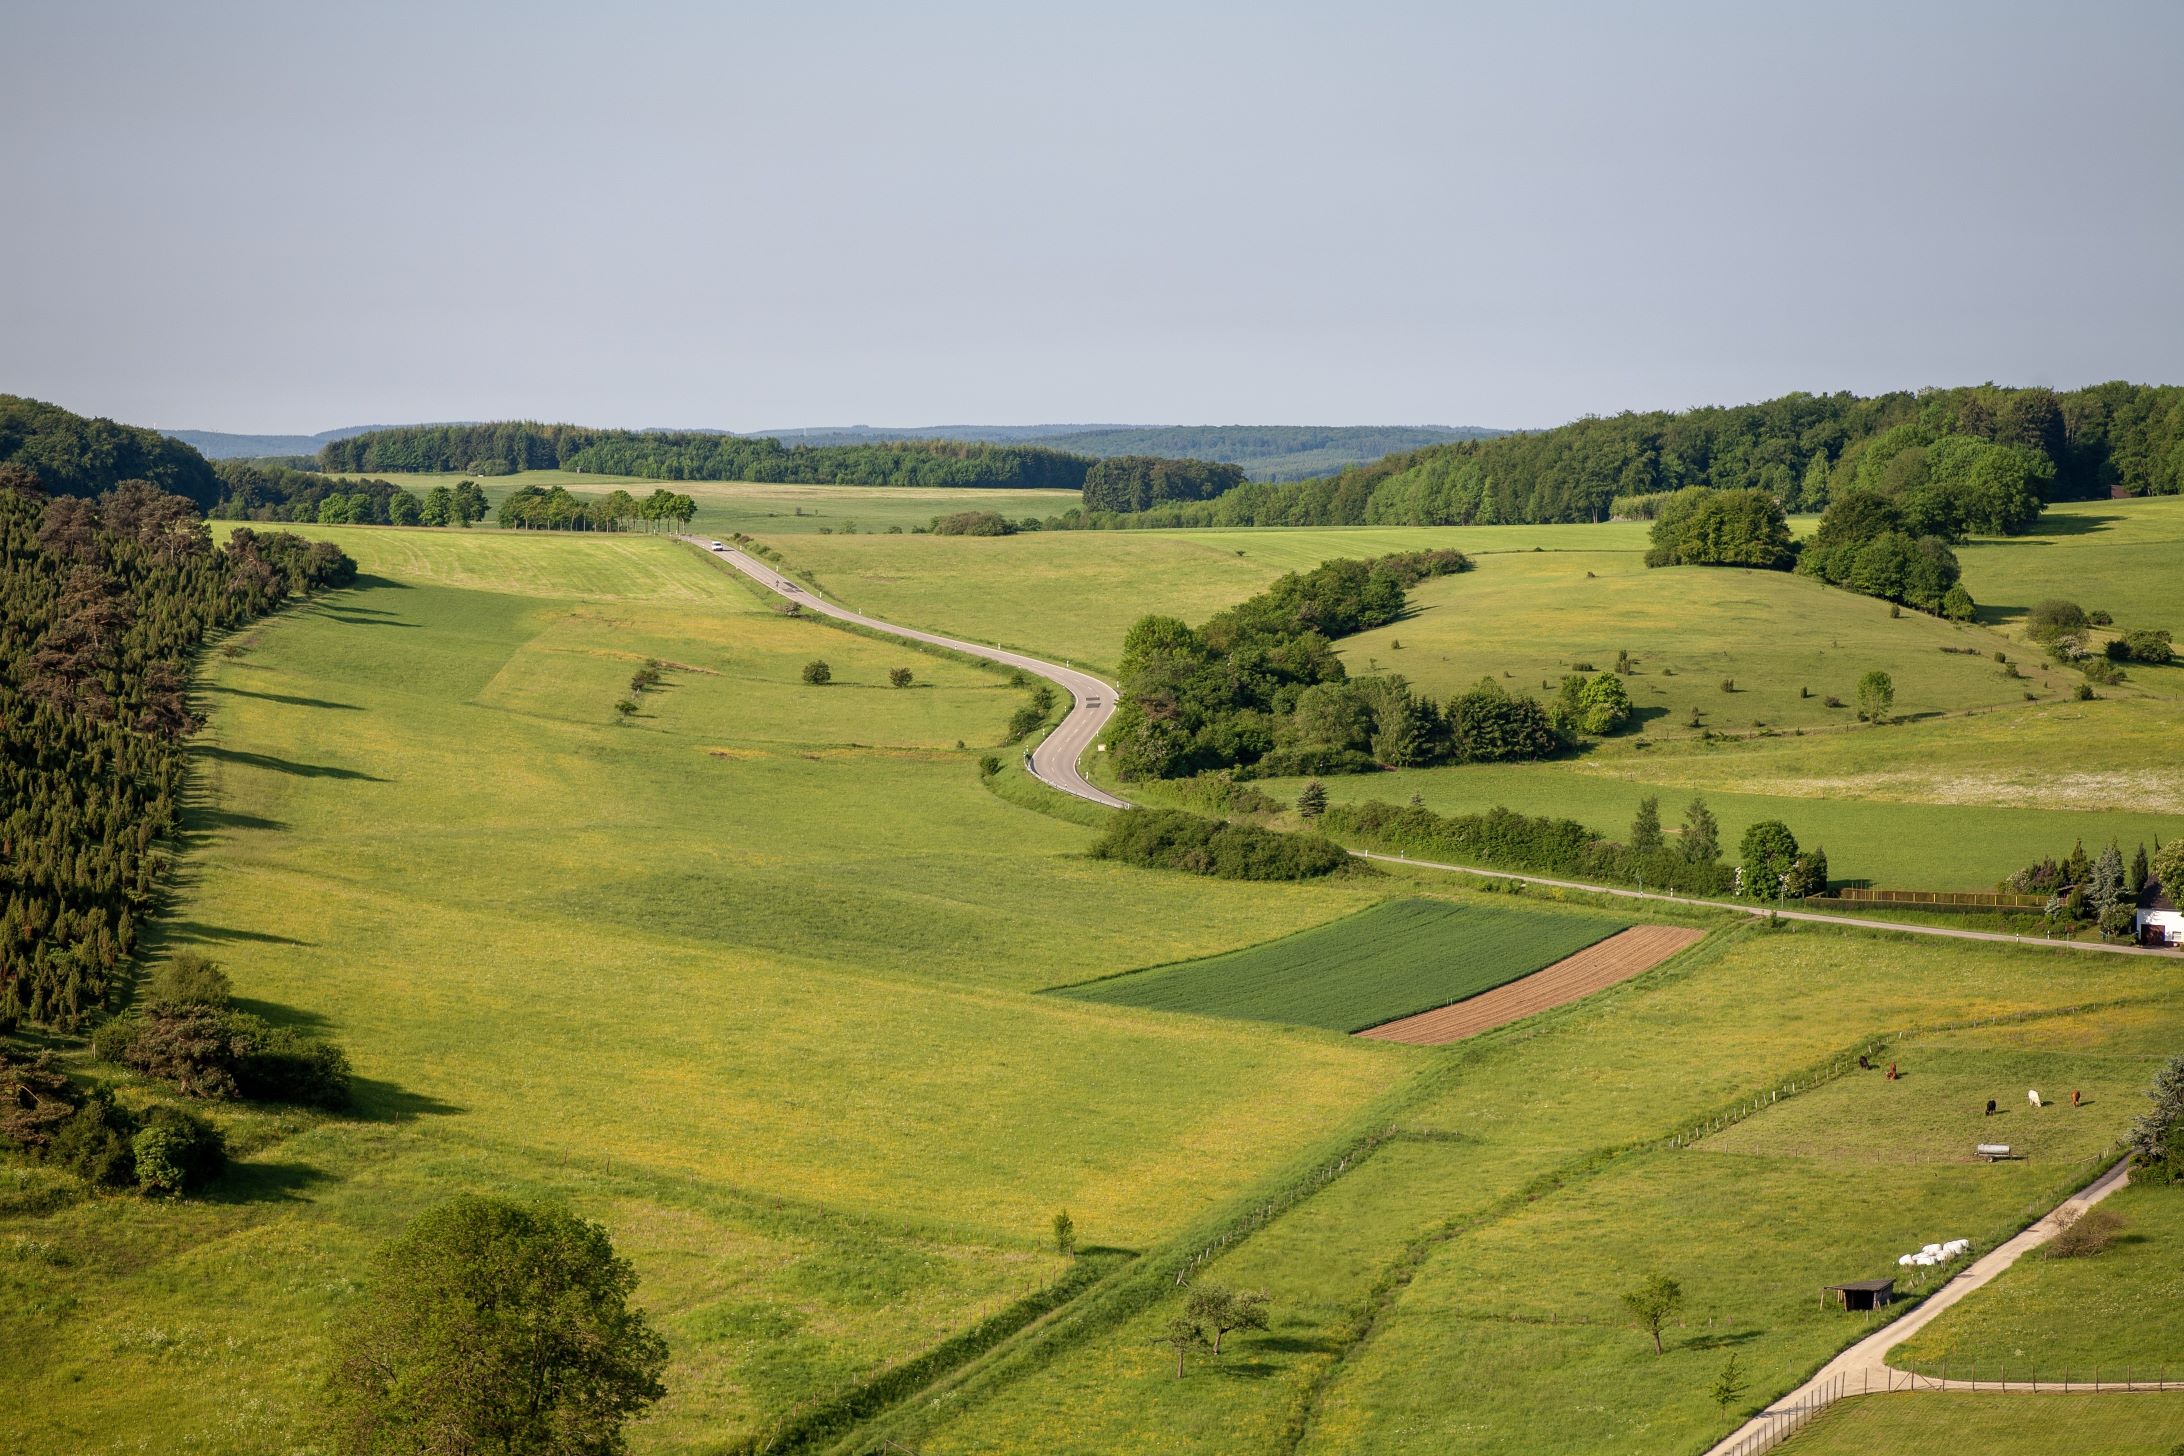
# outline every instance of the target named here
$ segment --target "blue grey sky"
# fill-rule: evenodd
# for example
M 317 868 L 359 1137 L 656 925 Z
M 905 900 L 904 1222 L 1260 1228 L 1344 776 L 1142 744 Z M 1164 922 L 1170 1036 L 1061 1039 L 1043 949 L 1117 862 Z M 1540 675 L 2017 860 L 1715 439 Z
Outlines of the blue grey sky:
M 160 427 L 299 432 L 358 422 L 525 416 L 631 426 L 1063 421 L 1548 424 L 1586 413 L 1762 398 L 1785 390 L 2184 379 L 2184 7 L 2173 3 L 1048 5 L 260 4 L 8 0 L 0 14 L 0 388 Z

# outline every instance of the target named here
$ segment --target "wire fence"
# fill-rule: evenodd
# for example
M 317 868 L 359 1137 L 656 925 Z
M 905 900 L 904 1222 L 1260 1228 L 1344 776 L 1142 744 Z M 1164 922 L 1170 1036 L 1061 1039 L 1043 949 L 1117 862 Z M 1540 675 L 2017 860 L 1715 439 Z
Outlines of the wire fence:
M 1757 1418 L 1759 1424 L 1729 1446 L 1717 1449 L 1713 1456 L 1757 1456 L 1774 1448 L 1807 1426 L 1845 1393 L 1846 1376 L 1840 1373 L 1789 1403 L 1771 1408 Z
M 1878 1394 L 1916 1390 L 1961 1389 L 2033 1393 L 2086 1393 L 2184 1390 L 2184 1366 L 2130 1369 L 2101 1368 L 2097 1366 L 2043 1365 L 2027 1359 L 1999 1359 L 1985 1360 L 1952 1360 L 1911 1370 L 1886 1369 L 1866 1372 L 1847 1394 Z

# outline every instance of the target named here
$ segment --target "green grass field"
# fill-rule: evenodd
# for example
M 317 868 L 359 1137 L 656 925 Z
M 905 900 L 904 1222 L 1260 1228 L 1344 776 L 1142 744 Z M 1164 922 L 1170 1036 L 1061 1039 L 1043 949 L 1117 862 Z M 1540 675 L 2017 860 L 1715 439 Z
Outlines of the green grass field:
M 250 1451 L 301 1444 L 326 1341 L 374 1247 L 429 1203 L 466 1188 L 561 1196 L 610 1224 L 674 1350 L 669 1402 L 637 1434 L 644 1450 L 695 1449 L 758 1432 L 1042 1287 L 1062 1266 L 1040 1243 L 1053 1208 L 1071 1207 L 1088 1242 L 1140 1248 L 1173 1234 L 1329 1136 L 1408 1074 L 1400 1053 L 1245 1022 L 1143 1017 L 1030 991 L 1268 939 L 1357 910 L 1385 891 L 1366 883 L 1271 888 L 1162 876 L 1086 858 L 1093 833 L 983 792 L 975 765 L 1023 694 L 994 674 L 772 613 L 713 564 L 671 541 L 329 529 L 362 562 L 366 584 L 257 626 L 210 657 L 191 855 L 163 944 L 216 955 L 249 1005 L 340 1039 L 362 1078 L 358 1116 L 224 1113 L 245 1163 L 212 1201 L 169 1206 L 105 1199 L 44 1210 L 35 1174 L 0 1200 L 0 1393 L 12 1452 L 103 1451 L 155 1429 L 168 1449 Z M 648 656 L 671 666 L 634 721 L 618 725 L 611 706 Z M 833 686 L 805 688 L 798 669 L 816 655 L 834 664 Z M 1175 1148 L 1196 1148 L 1187 1187 L 1167 1169 Z M 881 687 L 894 665 L 913 666 L 921 687 Z M 1247 1112 L 1224 1095 L 1241 1084 L 1267 1093 Z
M 2091 1173 L 2132 1112 L 2130 1091 L 2165 1054 L 2158 1041 L 2184 1030 L 2165 983 L 2137 964 L 2059 967 L 2045 954 L 1807 932 L 1744 931 L 1702 945 L 1659 974 L 1450 1050 L 1390 1121 L 1394 1134 L 1340 1179 L 1222 1255 L 1198 1276 L 1272 1295 L 1274 1327 L 1178 1381 L 1156 1337 L 1182 1298 L 1171 1292 L 1125 1320 L 1043 1354 L 1029 1350 L 882 1430 L 925 1452 L 1265 1451 L 1690 1452 L 1732 1425 L 1705 1394 L 1730 1349 L 1753 1375 L 1752 1406 L 1785 1390 L 1868 1324 L 1819 1305 L 1821 1283 L 1895 1269 L 1895 1255 L 1941 1236 L 1996 1241 Z M 1971 1093 L 2048 1075 L 2083 1084 L 2093 1099 L 2021 1164 L 1985 1165 L 1957 1138 Z M 2117 996 L 2141 998 L 2122 1011 L 2043 1016 L 2020 1026 L 1906 1033 L 1889 1045 L 1904 1080 L 1857 1073 L 1765 1106 L 1765 1097 L 1888 1030 L 2054 1009 Z M 1650 1266 L 1680 1277 L 1691 1297 L 1662 1358 L 1623 1319 L 1616 1296 Z M 1753 1103 L 1765 1110 L 1684 1148 L 1650 1142 Z M 2035 1068 L 2026 1046 L 2056 1049 Z
M 1997 1371 L 2012 1379 L 2184 1379 L 2184 1193 L 2174 1188 L 2125 1187 L 2102 1204 L 2126 1222 L 2116 1243 L 2100 1254 L 2071 1259 L 2027 1258 L 1974 1298 L 1966 1300 L 1897 1351 L 1893 1361 L 1902 1368 L 1932 1372 Z
M 1359 915 L 1267 944 L 1198 961 L 1154 968 L 1062 990 L 1059 994 L 1103 1004 L 1302 1025 L 1352 1032 L 1468 998 L 1543 968 L 1626 927 L 1628 922 L 1590 913 L 1545 911 L 1408 899 L 1385 902 Z
M 2184 1395 L 2010 1394 L 1928 1392 L 1851 1398 L 1838 1404 L 1805 1431 L 1777 1448 L 1788 1456 L 2046 1456 L 2066 1452 L 2074 1456 L 2170 1456 L 2184 1441 Z

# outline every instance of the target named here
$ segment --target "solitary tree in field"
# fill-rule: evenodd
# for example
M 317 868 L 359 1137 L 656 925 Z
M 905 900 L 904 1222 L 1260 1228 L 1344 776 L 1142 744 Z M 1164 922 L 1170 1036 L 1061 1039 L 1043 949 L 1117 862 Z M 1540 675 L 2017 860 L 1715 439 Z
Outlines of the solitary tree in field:
M 1632 825 L 1629 847 L 1634 852 L 1650 855 L 1659 851 L 1664 843 L 1659 813 L 1659 801 L 1655 795 L 1642 798 Z
M 906 667 L 897 667 L 889 670 L 889 681 L 894 688 L 906 688 L 912 685 L 914 678 L 912 670 Z
M 1217 1284 L 1201 1284 L 1193 1287 L 1186 1304 L 1186 1315 L 1212 1334 L 1212 1347 L 1216 1359 L 1221 1355 L 1224 1336 L 1230 1332 L 1241 1330 L 1265 1330 L 1268 1326 L 1268 1296 L 1262 1292 L 1239 1292 Z
M 831 667 L 823 660 L 813 660 L 804 665 L 801 674 L 803 682 L 809 685 L 824 685 L 831 682 Z
M 1679 1283 L 1660 1272 L 1649 1275 L 1638 1287 L 1622 1295 L 1623 1303 L 1651 1338 L 1657 1355 L 1663 1352 L 1662 1330 L 1668 1321 L 1681 1306 L 1685 1295 Z
M 354 1456 L 484 1456 L 614 1456 L 625 1449 L 624 1424 L 662 1396 L 667 1345 L 628 1301 L 637 1279 L 629 1263 L 616 1255 L 605 1230 L 558 1207 L 467 1195 L 422 1215 L 382 1253 L 362 1300 L 338 1321 L 336 1360 L 328 1382 L 328 1426 L 336 1449 Z
M 1729 1355 L 1712 1390 L 1712 1396 L 1724 1413 L 1743 1393 L 1748 1387 L 1738 1354 L 1732 1351 Z
M 1892 711 L 1895 693 L 1891 676 L 1885 671 L 1875 670 L 1867 673 L 1859 680 L 1857 687 L 1858 716 L 1863 720 L 1875 724 L 1887 722 Z
M 1299 795 L 1297 806 L 1300 816 L 1307 819 L 1316 819 L 1325 812 L 1328 804 L 1328 796 L 1324 785 L 1315 779 L 1307 783 Z
M 1052 1225 L 1054 1241 L 1057 1253 L 1065 1257 L 1074 1256 L 1076 1249 L 1076 1236 L 1072 1216 L 1065 1210 L 1060 1210 L 1053 1215 Z
M 1176 1357 L 1176 1378 L 1181 1379 L 1185 1373 L 1185 1357 L 1192 1351 L 1205 1348 L 1208 1342 L 1198 1323 L 1182 1315 L 1170 1319 L 1164 1332 L 1156 1342 L 1172 1349 Z

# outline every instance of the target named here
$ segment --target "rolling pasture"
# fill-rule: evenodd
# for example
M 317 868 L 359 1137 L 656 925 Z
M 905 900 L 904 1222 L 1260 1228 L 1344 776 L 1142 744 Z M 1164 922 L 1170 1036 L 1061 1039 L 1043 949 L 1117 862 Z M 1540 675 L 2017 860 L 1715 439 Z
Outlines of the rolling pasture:
M 1196 1277 L 1271 1294 L 1273 1326 L 1173 1379 L 1173 1355 L 1155 1343 L 1183 1296 L 1167 1289 L 1119 1319 L 1023 1348 L 951 1389 L 947 1399 L 874 1428 L 923 1452 L 1448 1451 L 1556 1456 L 1611 1450 L 1677 1456 L 1699 1448 L 1868 1328 L 1867 1319 L 1820 1307 L 1821 1283 L 1896 1271 L 1896 1254 L 1958 1234 L 1989 1245 L 2091 1175 L 2137 1108 L 2132 1092 L 2167 1053 L 2155 1043 L 2184 1032 L 2169 984 L 2137 963 L 2058 966 L 2052 954 L 1797 929 L 1720 935 L 1653 975 L 1440 1052 L 1366 1153 L 1314 1195 L 1214 1257 Z M 2021 1091 L 2027 1077 L 2089 1093 L 2021 1163 L 1986 1165 L 1969 1152 L 1985 1096 Z M 1661 1357 L 1628 1321 L 1618 1296 L 1649 1268 L 1679 1278 L 1689 1295 Z M 1731 1350 L 1752 1378 L 1742 1406 L 1722 1413 L 1707 1392 Z M 1900 1082 L 1853 1070 L 1860 1048 L 1885 1049 L 1906 1071 Z M 2017 1036 L 2004 1026 L 1947 1028 L 1987 1018 L 2022 1018 Z M 2131 1005 L 2093 1013 L 2068 1007 L 2119 998 Z
M 2165 1456 L 2184 1443 L 2184 1395 L 2011 1394 L 1931 1392 L 1914 1395 L 1880 1395 L 1844 1400 L 1820 1417 L 1811 1428 L 1777 1448 L 1785 1456 L 2019 1456 Z
M 1423 899 L 1386 901 L 1358 915 L 1273 942 L 1197 961 L 1154 968 L 1059 990 L 1060 995 L 1109 1005 L 1300 1025 L 1350 1033 L 1467 998 L 1535 972 L 1624 928 L 1627 923 L 1587 911 L 1518 909 Z
M 1000 675 L 772 613 L 711 563 L 673 541 L 327 528 L 362 563 L 363 584 L 233 637 L 209 656 L 187 868 L 159 949 L 198 949 L 225 964 L 245 1005 L 277 1020 L 321 1027 L 348 1048 L 362 1082 L 356 1116 L 218 1108 L 242 1163 L 213 1199 L 170 1206 L 122 1198 L 59 1203 L 38 1173 L 0 1173 L 0 1402 L 11 1453 L 104 1451 L 155 1429 L 168 1449 L 249 1452 L 306 1445 L 329 1324 L 341 1318 L 373 1249 L 422 1209 L 462 1189 L 564 1197 L 612 1229 L 673 1349 L 669 1400 L 636 1432 L 640 1450 L 704 1450 L 760 1434 L 1042 1289 L 1065 1272 L 1044 1236 L 1053 1209 L 1070 1207 L 1089 1244 L 1143 1249 L 1219 1209 L 1344 1127 L 1407 1075 L 1400 1052 L 1239 1021 L 1147 1017 L 1030 993 L 1045 986 L 1269 939 L 1358 910 L 1386 892 L 1368 881 L 1289 888 L 1169 878 L 1088 858 L 1093 833 L 981 791 L 976 762 L 1026 695 Z M 625 724 L 612 707 L 646 658 L 666 664 L 666 681 Z M 800 665 L 823 655 L 836 682 L 807 688 Z M 1167 1168 L 1176 1147 L 1196 1148 L 1187 1188 Z M 1239 1084 L 1268 1094 L 1248 1112 L 1223 1095 Z

